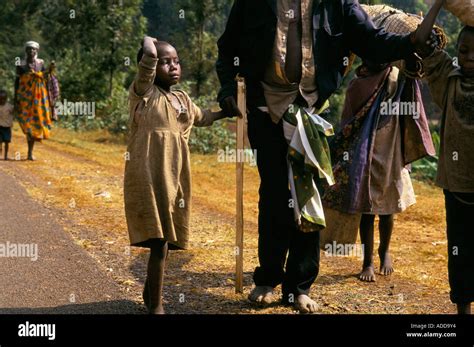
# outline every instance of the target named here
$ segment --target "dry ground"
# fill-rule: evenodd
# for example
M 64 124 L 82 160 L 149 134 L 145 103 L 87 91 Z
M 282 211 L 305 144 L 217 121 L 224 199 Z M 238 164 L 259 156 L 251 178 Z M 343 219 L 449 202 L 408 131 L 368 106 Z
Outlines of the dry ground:
M 52 210 L 58 222 L 71 233 L 75 241 L 89 252 L 102 266 L 105 275 L 113 278 L 132 301 L 141 302 L 141 292 L 145 275 L 147 251 L 138 249 L 130 249 L 124 216 L 122 188 L 125 146 L 104 132 L 75 133 L 62 129 L 55 129 L 52 139 L 36 146 L 37 161 L 0 161 L 0 168 L 15 177 L 27 190 L 31 196 Z M 192 237 L 191 250 L 171 253 L 166 273 L 165 292 L 166 309 L 171 313 L 295 313 L 291 308 L 276 306 L 263 309 L 254 307 L 247 302 L 246 297 L 252 286 L 252 272 L 257 264 L 257 229 L 258 173 L 254 167 L 245 166 L 245 228 L 244 295 L 235 294 L 233 285 L 234 257 L 235 164 L 219 163 L 216 155 L 192 155 L 193 182 Z M 447 280 L 447 262 L 443 198 L 441 189 L 419 182 L 414 182 L 418 203 L 397 217 L 391 250 L 395 260 L 395 273 L 387 278 L 378 275 L 376 283 L 362 283 L 356 278 L 362 262 L 359 258 L 321 256 L 320 274 L 310 293 L 320 305 L 320 313 L 338 314 L 343 313 L 454 313 L 455 309 L 449 300 L 449 288 Z M 26 154 L 26 143 L 22 134 L 16 128 L 10 152 L 11 158 L 19 151 L 23 159 Z

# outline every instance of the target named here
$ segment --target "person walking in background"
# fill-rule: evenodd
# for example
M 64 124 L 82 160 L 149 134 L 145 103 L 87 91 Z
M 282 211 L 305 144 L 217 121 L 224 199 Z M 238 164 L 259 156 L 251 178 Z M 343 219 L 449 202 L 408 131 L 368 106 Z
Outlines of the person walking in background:
M 33 152 L 35 142 L 39 142 L 50 137 L 50 131 L 52 122 L 51 117 L 51 108 L 48 90 L 48 78 L 46 72 L 44 61 L 38 58 L 38 54 L 40 47 L 38 43 L 33 41 L 28 41 L 25 46 L 26 57 L 17 68 L 17 77 L 15 83 L 15 113 L 23 133 L 27 136 L 28 150 L 27 160 L 34 160 Z

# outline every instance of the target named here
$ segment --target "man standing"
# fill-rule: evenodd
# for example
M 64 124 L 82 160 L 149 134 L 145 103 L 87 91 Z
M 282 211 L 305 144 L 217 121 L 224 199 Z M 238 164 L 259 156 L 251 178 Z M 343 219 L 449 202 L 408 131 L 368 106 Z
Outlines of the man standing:
M 318 305 L 307 295 L 319 272 L 319 232 L 317 228 L 309 232 L 303 231 L 300 224 L 295 222 L 294 203 L 291 198 L 288 175 L 288 143 L 284 132 L 283 119 L 291 108 L 320 110 L 334 91 L 340 86 L 349 61 L 350 51 L 377 63 L 383 63 L 402 59 L 414 54 L 412 37 L 389 34 L 376 28 L 356 0 L 235 0 L 224 34 L 218 41 L 219 55 L 216 67 L 221 84 L 218 100 L 225 113 L 231 116 L 240 115 L 235 101 L 236 89 L 235 76 L 239 74 L 247 79 L 248 135 L 252 148 L 258 152 L 257 162 L 261 183 L 259 191 L 259 236 L 258 251 L 260 266 L 255 269 L 254 278 L 255 286 L 249 296 L 249 300 L 262 304 L 269 304 L 275 301 L 273 290 L 277 285 L 282 284 L 283 304 L 292 304 L 302 313 L 315 312 Z

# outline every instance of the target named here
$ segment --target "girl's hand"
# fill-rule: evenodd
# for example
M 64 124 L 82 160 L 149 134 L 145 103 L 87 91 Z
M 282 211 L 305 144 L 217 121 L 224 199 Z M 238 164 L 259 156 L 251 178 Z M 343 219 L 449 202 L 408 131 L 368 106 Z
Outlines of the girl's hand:
M 149 36 L 145 36 L 142 43 L 143 51 L 144 55 L 146 55 L 153 58 L 157 58 L 157 52 L 156 45 L 159 41 L 157 39 Z

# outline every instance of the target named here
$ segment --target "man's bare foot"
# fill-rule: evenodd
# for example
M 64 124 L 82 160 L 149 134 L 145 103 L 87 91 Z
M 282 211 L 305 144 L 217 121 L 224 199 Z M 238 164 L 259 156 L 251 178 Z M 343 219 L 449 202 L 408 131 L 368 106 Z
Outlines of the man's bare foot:
M 297 310 L 301 313 L 305 314 L 306 313 L 313 313 L 317 311 L 318 309 L 318 304 L 307 295 L 303 294 L 297 296 L 296 301 L 294 305 Z
M 249 300 L 253 302 L 265 305 L 269 305 L 273 303 L 275 300 L 273 290 L 273 288 L 269 286 L 257 286 L 253 288 L 248 297 Z
M 363 269 L 359 276 L 359 279 L 363 281 L 370 282 L 375 282 L 376 280 L 373 264 L 368 266 L 363 268 Z
M 392 259 L 389 253 L 387 252 L 384 254 L 380 255 L 379 254 L 381 263 L 380 268 L 380 274 L 384 276 L 386 276 L 391 275 L 394 271 L 393 266 Z

